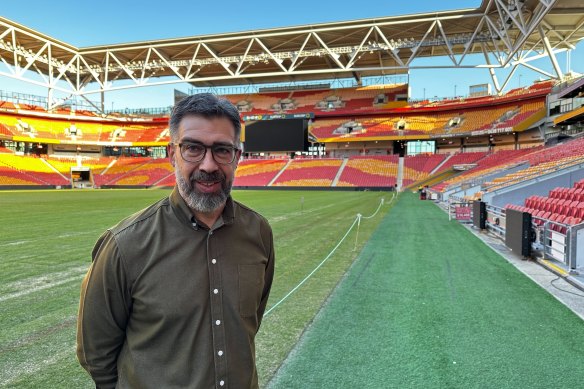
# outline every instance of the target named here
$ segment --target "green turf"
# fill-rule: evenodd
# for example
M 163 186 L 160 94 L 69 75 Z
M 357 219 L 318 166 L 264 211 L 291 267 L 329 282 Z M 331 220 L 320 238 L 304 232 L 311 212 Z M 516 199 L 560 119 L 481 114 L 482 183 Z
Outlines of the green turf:
M 167 190 L 104 190 L 64 191 L 0 191 L 0 335 L 0 387 L 35 388 L 92 388 L 90 379 L 78 365 L 75 355 L 75 324 L 81 278 L 89 265 L 91 249 L 101 232 L 124 217 L 167 195 Z M 273 226 L 277 259 L 275 280 L 268 308 L 281 299 L 321 262 L 347 230 L 358 212 L 366 215 L 375 211 L 381 197 L 389 198 L 390 194 L 371 192 L 280 191 L 235 191 L 234 197 L 265 215 Z M 390 207 L 384 205 L 378 217 L 361 223 L 358 244 L 354 231 L 330 260 L 324 264 L 314 276 L 265 318 L 257 339 L 257 363 L 262 386 L 269 380 L 291 349 Z
M 273 388 L 574 388 L 582 386 L 581 370 L 584 359 L 584 325 L 582 320 L 484 244 L 470 232 L 455 221 L 448 221 L 447 216 L 432 203 L 419 201 L 414 195 L 405 194 L 384 220 L 356 261 L 269 386 Z

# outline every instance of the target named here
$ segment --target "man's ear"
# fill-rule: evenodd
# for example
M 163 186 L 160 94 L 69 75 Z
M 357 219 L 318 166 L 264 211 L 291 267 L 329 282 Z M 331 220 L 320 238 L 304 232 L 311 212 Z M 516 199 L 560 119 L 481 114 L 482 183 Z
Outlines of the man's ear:
M 236 154 L 234 161 L 234 168 L 236 169 L 238 166 L 238 164 L 242 155 L 242 150 L 238 150 L 237 149 Z
M 173 167 L 175 167 L 175 149 L 172 144 L 168 144 L 167 147 L 167 153 L 169 157 L 170 162 Z

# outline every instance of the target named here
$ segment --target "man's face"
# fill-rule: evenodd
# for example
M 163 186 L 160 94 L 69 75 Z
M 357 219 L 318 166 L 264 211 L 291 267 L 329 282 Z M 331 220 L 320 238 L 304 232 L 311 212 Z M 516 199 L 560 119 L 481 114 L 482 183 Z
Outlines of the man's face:
M 175 170 L 176 181 L 179 192 L 185 201 L 194 212 L 209 213 L 222 209 L 231 190 L 241 151 L 237 151 L 233 162 L 228 164 L 221 164 L 215 161 L 210 148 L 206 149 L 205 157 L 200 162 L 189 162 L 183 159 L 178 144 L 187 143 L 197 143 L 207 146 L 219 145 L 228 146 L 237 146 L 233 124 L 227 118 L 206 118 L 195 115 L 187 115 L 181 121 L 179 125 L 178 137 L 169 148 L 170 161 Z

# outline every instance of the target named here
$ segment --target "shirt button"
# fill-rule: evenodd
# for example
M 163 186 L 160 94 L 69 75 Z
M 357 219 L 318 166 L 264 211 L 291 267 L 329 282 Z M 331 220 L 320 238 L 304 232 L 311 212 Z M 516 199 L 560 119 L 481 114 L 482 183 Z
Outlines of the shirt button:
M 217 326 L 221 324 L 221 321 L 220 320 L 216 320 L 215 324 L 217 325 Z
M 223 355 L 223 351 L 219 350 L 218 353 L 219 356 L 222 356 Z
M 218 289 L 214 289 L 213 292 L 214 294 L 218 294 L 219 290 L 218 292 Z
M 217 260 L 216 262 L 216 259 L 212 259 L 211 263 L 212 261 L 212 264 L 216 264 Z
M 225 383 L 222 379 L 219 383 L 220 386 L 224 386 Z
M 213 235 L 213 231 L 209 231 L 209 235 Z

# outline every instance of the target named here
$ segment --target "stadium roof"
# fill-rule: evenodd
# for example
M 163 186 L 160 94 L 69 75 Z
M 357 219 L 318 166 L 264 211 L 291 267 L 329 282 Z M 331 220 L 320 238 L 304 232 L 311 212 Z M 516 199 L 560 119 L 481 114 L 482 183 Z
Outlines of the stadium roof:
M 446 57 L 448 61 L 444 68 L 482 67 L 490 69 L 497 92 L 502 91 L 517 66 L 526 66 L 549 77 L 561 79 L 563 74 L 555 58 L 556 53 L 572 49 L 584 36 L 584 3 L 580 0 L 483 0 L 479 8 L 396 16 L 260 30 L 78 48 L 8 20 L 0 17 L 0 75 L 19 79 L 57 90 L 78 95 L 144 86 L 188 82 L 195 86 L 216 86 L 282 82 L 300 82 L 309 80 L 352 77 L 357 80 L 369 76 L 404 74 L 411 69 L 432 68 L 432 65 L 419 65 L 416 60 L 426 57 Z M 552 60 L 554 75 L 536 68 L 529 62 L 547 56 Z M 513 72 L 500 84 L 494 69 L 512 66 Z M 480 54 L 481 64 L 469 60 L 471 54 Z

